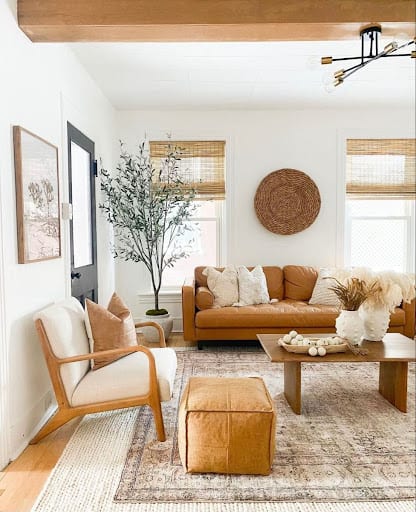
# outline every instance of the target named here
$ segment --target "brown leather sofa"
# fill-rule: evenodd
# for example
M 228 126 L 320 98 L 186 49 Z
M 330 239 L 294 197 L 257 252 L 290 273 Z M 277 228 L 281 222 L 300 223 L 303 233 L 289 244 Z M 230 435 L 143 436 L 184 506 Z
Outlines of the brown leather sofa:
M 282 268 L 275 266 L 263 266 L 271 299 L 278 299 L 277 303 L 245 306 L 241 307 L 228 307 L 212 308 L 213 297 L 207 286 L 207 278 L 201 274 L 205 267 L 196 267 L 192 278 L 186 279 L 182 289 L 182 304 L 184 339 L 191 341 L 227 340 L 255 340 L 258 333 L 286 333 L 293 329 L 303 334 L 310 333 L 335 332 L 335 320 L 339 313 L 336 306 L 308 305 L 318 274 L 317 268 L 304 266 L 288 265 Z M 403 304 L 391 314 L 389 332 L 397 332 L 413 338 L 415 334 L 415 299 L 409 304 Z

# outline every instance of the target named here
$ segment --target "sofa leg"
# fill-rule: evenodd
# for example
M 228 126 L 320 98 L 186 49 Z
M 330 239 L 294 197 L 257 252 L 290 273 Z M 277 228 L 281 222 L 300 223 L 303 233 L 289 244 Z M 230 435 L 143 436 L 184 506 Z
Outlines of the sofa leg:
M 198 340 L 197 345 L 198 350 L 203 350 L 203 346 L 201 341 L 199 341 Z

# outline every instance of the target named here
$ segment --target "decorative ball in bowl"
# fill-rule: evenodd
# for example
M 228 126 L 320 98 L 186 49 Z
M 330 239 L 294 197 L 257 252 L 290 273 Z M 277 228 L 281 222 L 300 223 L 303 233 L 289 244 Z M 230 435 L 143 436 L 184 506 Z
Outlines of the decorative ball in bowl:
M 321 356 L 332 353 L 345 352 L 348 346 L 344 339 L 337 336 L 329 337 L 321 337 L 317 338 L 304 336 L 293 330 L 278 340 L 279 345 L 281 346 L 289 352 L 308 354 L 313 357 L 318 355 Z

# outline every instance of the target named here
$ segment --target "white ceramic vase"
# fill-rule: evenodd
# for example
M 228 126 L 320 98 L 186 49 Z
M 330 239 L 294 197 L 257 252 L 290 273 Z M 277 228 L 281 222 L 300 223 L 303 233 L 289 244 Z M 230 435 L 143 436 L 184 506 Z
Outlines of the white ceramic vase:
M 172 330 L 173 324 L 173 318 L 168 314 L 163 315 L 145 315 L 144 321 L 154 322 L 160 325 L 164 332 L 165 336 L 165 340 L 167 340 Z M 159 335 L 157 330 L 153 327 L 149 326 L 145 326 L 140 328 L 147 342 L 158 343 L 159 341 Z
M 364 329 L 363 338 L 370 341 L 381 341 L 385 335 L 388 329 L 390 320 L 390 313 L 387 308 L 382 307 L 373 309 L 363 308 L 363 306 L 360 310 L 360 315 L 363 321 L 363 325 Z
M 337 318 L 335 323 L 336 327 L 336 331 L 337 335 L 348 340 L 352 345 L 358 345 L 363 337 L 364 331 L 363 321 L 358 310 L 356 311 L 341 310 L 340 314 Z

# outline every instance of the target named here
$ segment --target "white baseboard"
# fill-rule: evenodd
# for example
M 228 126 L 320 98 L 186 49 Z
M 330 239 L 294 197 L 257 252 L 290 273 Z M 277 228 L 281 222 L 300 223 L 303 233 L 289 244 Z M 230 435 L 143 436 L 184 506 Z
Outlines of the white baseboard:
M 182 309 L 182 301 L 181 290 L 177 289 L 178 290 L 165 290 L 160 292 L 159 297 L 159 306 L 168 310 L 173 320 L 173 327 L 172 332 L 183 332 Z M 154 296 L 152 292 L 138 294 L 139 314 L 145 315 L 145 311 L 154 307 Z M 144 317 L 139 316 L 133 320 L 137 322 L 143 321 Z
M 43 413 L 41 417 L 33 427 L 29 425 L 31 417 L 35 415 L 36 412 L 40 412 L 43 408 L 46 400 L 50 400 L 52 391 L 48 390 L 31 410 L 29 414 L 24 417 L 12 430 L 11 435 L 12 440 L 11 445 L 12 452 L 11 450 L 10 460 L 15 460 L 25 449 L 28 445 L 30 440 L 31 440 L 57 409 L 56 403 L 50 403 L 47 409 Z M 20 441 L 16 441 L 18 437 Z

